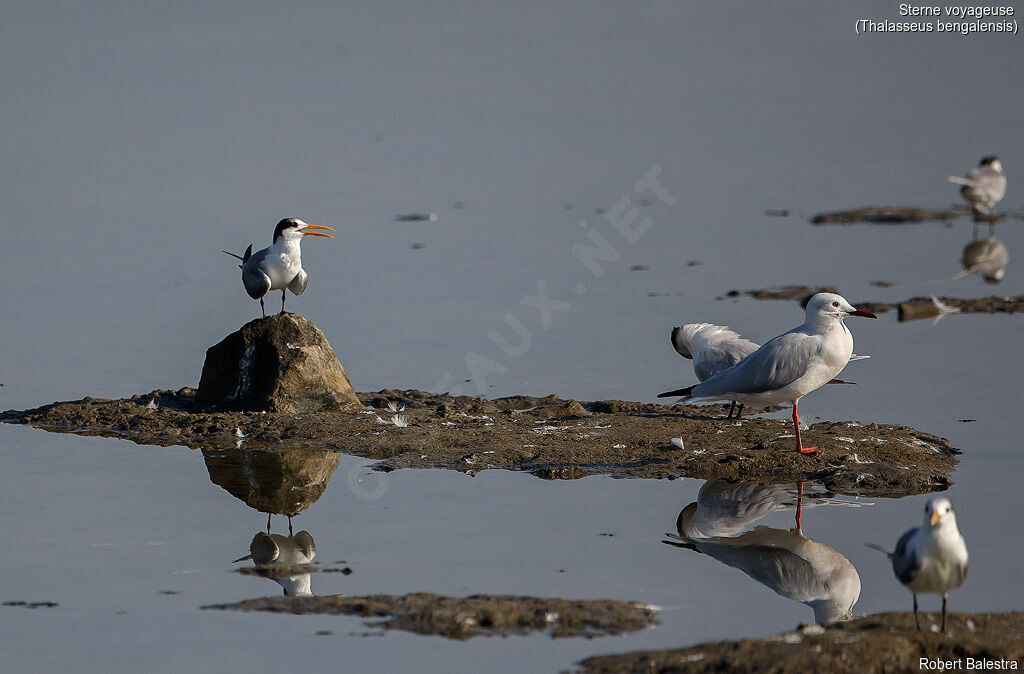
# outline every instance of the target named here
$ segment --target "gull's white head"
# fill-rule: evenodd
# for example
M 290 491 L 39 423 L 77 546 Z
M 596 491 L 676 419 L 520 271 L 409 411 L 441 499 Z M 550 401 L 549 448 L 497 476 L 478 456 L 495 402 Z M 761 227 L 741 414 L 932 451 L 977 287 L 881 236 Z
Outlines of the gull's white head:
M 951 504 L 947 498 L 937 497 L 929 500 L 925 507 L 924 516 L 924 526 L 926 529 L 940 527 L 951 527 L 956 528 L 956 517 Z
M 834 293 L 818 293 L 811 297 L 806 306 L 806 317 L 809 322 L 818 322 L 829 319 L 840 321 L 848 316 L 858 316 L 872 318 L 878 318 L 875 314 L 868 311 L 855 308 L 843 297 Z
M 1000 160 L 995 155 L 990 155 L 982 158 L 979 163 L 979 167 L 988 167 L 1001 174 L 1003 173 L 1003 168 Z
M 330 235 L 318 230 L 337 231 L 329 227 L 310 224 L 296 218 L 284 218 L 276 226 L 273 237 L 273 243 L 277 244 L 279 239 L 283 238 L 285 242 L 292 242 L 297 241 L 306 235 L 321 236 L 329 238 L 334 238 Z

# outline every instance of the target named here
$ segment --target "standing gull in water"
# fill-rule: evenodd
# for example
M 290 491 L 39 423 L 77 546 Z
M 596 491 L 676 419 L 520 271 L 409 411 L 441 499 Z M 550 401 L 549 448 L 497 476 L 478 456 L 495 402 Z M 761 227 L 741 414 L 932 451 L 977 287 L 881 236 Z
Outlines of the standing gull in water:
M 915 623 L 919 632 L 917 593 L 922 593 L 942 595 L 942 632 L 946 631 L 947 598 L 951 589 L 961 586 L 968 572 L 968 554 L 964 540 L 958 529 L 955 514 L 949 500 L 945 498 L 933 498 L 926 504 L 923 525 L 910 529 L 901 536 L 892 552 L 871 543 L 867 545 L 886 554 L 891 559 L 893 570 L 898 580 L 912 592 Z
M 301 264 L 300 242 L 303 236 L 310 235 L 334 238 L 330 235 L 318 230 L 337 231 L 329 227 L 309 224 L 295 218 L 285 218 L 278 223 L 273 234 L 272 245 L 253 254 L 251 244 L 242 257 L 226 251 L 222 251 L 241 260 L 242 278 L 243 285 L 249 297 L 260 300 L 262 316 L 266 318 L 264 298 L 271 290 L 282 290 L 282 314 L 285 310 L 286 289 L 297 295 L 301 295 L 307 287 L 308 276 Z
M 701 382 L 734 365 L 758 349 L 760 345 L 744 338 L 727 326 L 721 326 L 709 323 L 691 323 L 674 327 L 671 332 L 671 343 L 676 352 L 685 358 L 692 360 L 694 372 Z M 726 418 L 731 419 L 737 403 L 733 400 Z M 740 403 L 736 415 L 738 419 L 742 414 L 744 404 Z M 852 354 L 851 360 L 865 359 L 870 357 Z M 833 380 L 828 383 L 850 383 L 839 380 Z
M 987 215 L 991 232 L 994 222 L 991 217 L 991 212 L 993 208 L 1005 195 L 1007 183 L 1001 162 L 996 156 L 990 155 L 982 158 L 977 166 L 969 171 L 964 177 L 954 176 L 949 176 L 948 181 L 961 185 L 961 193 L 963 197 L 971 205 L 975 225 Z
M 841 296 L 833 293 L 817 293 L 807 303 L 805 323 L 769 341 L 734 366 L 720 372 L 698 385 L 663 393 L 657 397 L 683 396 L 684 400 L 701 398 L 711 400 L 735 400 L 741 403 L 763 407 L 785 403 L 792 404 L 797 451 L 806 454 L 821 451 L 814 447 L 802 447 L 798 411 L 798 399 L 832 380 L 848 363 L 853 352 L 853 338 L 843 321 L 847 316 L 877 317 L 871 312 L 857 309 Z

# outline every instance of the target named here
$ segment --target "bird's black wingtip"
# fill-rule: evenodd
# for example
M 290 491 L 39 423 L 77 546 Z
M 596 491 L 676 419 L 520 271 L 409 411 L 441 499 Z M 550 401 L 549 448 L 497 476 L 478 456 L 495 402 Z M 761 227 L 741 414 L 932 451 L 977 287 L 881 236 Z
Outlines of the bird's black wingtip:
M 679 389 L 658 394 L 657 398 L 677 397 L 690 395 L 694 386 L 690 386 L 690 387 Z

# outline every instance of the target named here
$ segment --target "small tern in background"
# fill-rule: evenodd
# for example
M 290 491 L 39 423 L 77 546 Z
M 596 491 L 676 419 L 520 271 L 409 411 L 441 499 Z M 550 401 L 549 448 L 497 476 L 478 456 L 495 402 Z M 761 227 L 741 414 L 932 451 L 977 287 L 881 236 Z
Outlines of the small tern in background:
M 991 216 L 991 212 L 994 207 L 1005 195 L 1007 183 L 1001 162 L 996 156 L 990 155 L 982 158 L 977 166 L 969 171 L 964 177 L 954 176 L 949 176 L 947 181 L 961 185 L 961 195 L 971 206 L 975 224 L 982 220 L 987 219 L 990 227 L 990 234 L 995 221 Z

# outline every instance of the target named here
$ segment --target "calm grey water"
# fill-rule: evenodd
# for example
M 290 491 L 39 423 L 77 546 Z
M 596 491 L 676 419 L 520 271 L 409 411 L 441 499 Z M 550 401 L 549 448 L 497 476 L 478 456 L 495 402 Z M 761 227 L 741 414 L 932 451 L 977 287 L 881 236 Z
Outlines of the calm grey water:
M 692 371 L 668 346 L 668 328 L 686 321 L 718 321 L 761 341 L 802 322 L 796 303 L 716 300 L 729 289 L 793 283 L 832 283 L 853 302 L 934 294 L 966 297 L 1024 292 L 1014 257 L 1022 249 L 1019 222 L 996 228 L 1012 257 L 1004 283 L 994 289 L 975 277 L 950 282 L 971 225 L 811 227 L 814 212 L 870 204 L 949 205 L 959 198 L 945 176 L 962 173 L 988 152 L 1001 156 L 1011 184 L 1003 208 L 1020 209 L 1016 175 L 1023 162 L 1020 38 L 1002 35 L 854 35 L 856 18 L 897 18 L 895 3 L 788 3 L 786 8 L 688 3 L 431 4 L 247 3 L 165 4 L 41 2 L 0 9 L 3 243 L 0 249 L 0 409 L 21 408 L 84 395 L 115 396 L 197 383 L 205 348 L 259 313 L 222 250 L 267 245 L 275 221 L 287 215 L 338 228 L 337 239 L 307 241 L 308 291 L 288 304 L 324 329 L 358 389 L 462 387 L 465 392 L 649 400 L 659 391 L 693 382 Z M 315 535 L 324 563 L 345 558 L 355 573 L 314 575 L 314 593 L 482 592 L 636 599 L 664 606 L 661 626 L 637 634 L 589 641 L 522 637 L 456 643 L 396 633 L 366 638 L 359 619 L 200 612 L 199 605 L 278 593 L 273 581 L 227 573 L 264 520 L 212 483 L 198 453 L 2 426 L 1 521 L 10 542 L 0 550 L 0 600 L 57 601 L 56 608 L 0 608 L 0 669 L 280 670 L 298 660 L 313 669 L 560 669 L 589 654 L 776 632 L 812 617 L 810 611 L 709 558 L 659 543 L 700 483 L 589 479 L 561 484 L 505 473 L 398 472 L 377 501 L 362 501 L 348 485 L 368 473 L 363 461 L 344 458 L 324 496 L 295 522 Z M 1023 551 L 1019 533 L 1019 316 L 964 316 L 900 325 L 890 313 L 877 321 L 850 321 L 858 352 L 873 355 L 845 371 L 859 386 L 821 389 L 800 406 L 807 416 L 905 424 L 945 436 L 966 452 L 950 493 L 972 553 L 970 578 L 951 600 L 955 610 L 1008 610 L 1024 604 L 1013 561 Z M 860 613 L 907 608 L 909 599 L 863 540 L 889 543 L 919 518 L 924 496 L 850 508 L 816 508 L 805 513 L 805 532 L 849 557 L 863 579 Z M 605 217 L 624 199 L 652 224 L 629 241 Z M 596 275 L 571 251 L 602 235 L 618 255 Z M 514 341 L 507 313 L 530 330 L 529 349 L 507 356 L 487 336 L 492 329 Z M 548 322 L 525 298 L 539 287 L 559 304 Z M 437 222 L 399 223 L 396 214 L 437 212 Z M 654 169 L 664 193 L 635 186 Z M 763 523 L 785 528 L 793 514 L 777 512 Z M 790 218 L 766 217 L 764 209 L 789 209 Z

